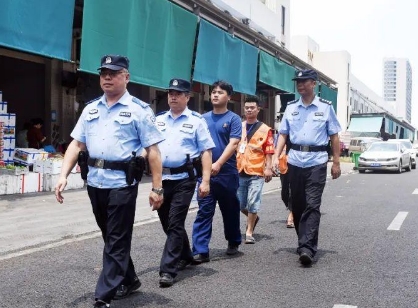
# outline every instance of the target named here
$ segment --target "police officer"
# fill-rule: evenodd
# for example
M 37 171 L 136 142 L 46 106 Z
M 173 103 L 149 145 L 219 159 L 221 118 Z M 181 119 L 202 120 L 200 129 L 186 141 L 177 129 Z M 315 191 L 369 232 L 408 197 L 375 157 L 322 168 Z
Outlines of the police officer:
M 193 227 L 193 251 L 194 259 L 193 263 L 198 264 L 210 261 L 209 254 L 209 244 L 212 232 L 212 224 L 217 202 L 223 217 L 225 239 L 229 242 L 226 251 L 226 255 L 234 255 L 238 253 L 238 248 L 242 241 L 240 227 L 240 206 L 237 194 L 239 183 L 236 155 L 237 146 L 241 138 L 242 130 L 241 118 L 236 114 L 228 109 L 227 106 L 233 92 L 233 88 L 231 84 L 220 80 L 212 84 L 211 99 L 213 110 L 204 114 L 203 116 L 208 124 L 209 130 L 216 146 L 213 151 L 211 177 L 210 181 L 211 187 L 210 193 L 205 197 L 198 196 L 199 209 Z
M 177 78 L 170 81 L 168 91 L 168 102 L 170 110 L 157 115 L 156 122 L 165 139 L 159 146 L 161 152 L 163 168 L 163 187 L 164 201 L 158 212 L 163 229 L 167 236 L 160 264 L 160 279 L 159 283 L 161 287 L 168 287 L 172 286 L 178 271 L 183 269 L 192 262 L 192 254 L 187 234 L 185 228 L 185 221 L 196 186 L 196 178 L 198 174 L 202 176 L 202 181 L 198 191 L 199 196 L 204 197 L 208 195 L 212 158 L 211 149 L 215 146 L 208 130 L 207 124 L 200 114 L 187 108 L 187 104 L 190 98 L 190 82 Z
M 129 81 L 129 61 L 127 57 L 116 55 L 107 55 L 101 58 L 101 65 L 99 69 L 100 83 L 104 95 L 88 104 L 84 109 L 71 135 L 73 139 L 65 154 L 60 177 L 55 188 L 55 194 L 58 202 L 63 203 L 62 193 L 67 183 L 66 178 L 75 164 L 80 151 L 87 150 L 89 154 L 88 163 L 87 189 L 97 224 L 101 230 L 104 241 L 103 260 L 103 268 L 96 286 L 94 307 L 109 307 L 112 299 L 118 299 L 126 297 L 134 290 L 138 289 L 141 284 L 136 274 L 130 254 L 138 185 L 137 179 L 129 186 L 127 174 L 132 170 L 127 168 L 133 155 L 145 148 L 152 171 L 152 180 L 153 188 L 149 196 L 150 205 L 157 210 L 162 203 L 163 196 L 160 192 L 162 185 L 162 172 L 160 152 L 157 144 L 163 140 L 163 136 L 158 130 L 155 124 L 155 118 L 149 105 L 130 95 L 126 88 Z
M 297 100 L 289 102 L 285 111 L 279 130 L 279 137 L 273 162 L 277 165 L 277 155 L 281 153 L 288 137 L 290 138 L 291 148 L 288 155 L 288 169 L 295 228 L 298 236 L 298 247 L 299 261 L 305 266 L 310 266 L 317 251 L 321 200 L 326 180 L 328 155 L 327 150 L 327 143 L 330 138 L 333 155 L 333 161 L 331 172 L 333 180 L 341 175 L 339 157 L 339 140 L 338 133 L 341 129 L 331 102 L 318 97 L 314 93 L 317 77 L 316 70 L 302 70 L 296 72 L 295 79 L 298 93 L 302 96 Z

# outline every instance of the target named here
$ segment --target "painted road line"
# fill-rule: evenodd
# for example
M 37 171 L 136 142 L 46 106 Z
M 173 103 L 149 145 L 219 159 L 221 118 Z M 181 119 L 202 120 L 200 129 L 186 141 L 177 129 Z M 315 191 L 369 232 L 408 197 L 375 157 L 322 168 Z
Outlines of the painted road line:
M 347 305 L 341 304 L 337 304 L 332 307 L 334 308 L 357 308 L 358 306 Z
M 418 194 L 418 188 L 414 190 L 412 194 Z
M 408 212 L 399 212 L 393 220 L 387 229 L 388 230 L 400 230 L 401 227 L 403 222 L 408 214 Z

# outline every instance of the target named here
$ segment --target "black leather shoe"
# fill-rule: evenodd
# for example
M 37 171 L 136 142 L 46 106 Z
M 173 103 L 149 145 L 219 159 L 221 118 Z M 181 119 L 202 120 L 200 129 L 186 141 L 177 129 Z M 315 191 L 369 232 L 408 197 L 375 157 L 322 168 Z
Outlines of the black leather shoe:
M 201 264 L 207 262 L 209 262 L 210 261 L 209 254 L 196 254 L 198 255 L 194 255 L 193 258 L 192 264 L 199 265 L 197 264 Z
M 97 300 L 93 306 L 95 308 L 105 308 L 110 307 L 110 304 L 108 304 L 100 300 Z
M 129 285 L 121 285 L 119 286 L 115 295 L 113 299 L 116 300 L 122 299 L 125 298 L 131 294 L 131 293 L 141 287 L 141 283 L 138 277 L 135 277 L 134 282 Z
M 300 254 L 299 261 L 300 261 L 302 265 L 306 266 L 310 266 L 311 265 L 313 261 L 313 257 L 309 254 L 305 252 L 303 252 Z
M 185 269 L 186 267 L 192 263 L 192 260 L 180 260 L 177 265 L 177 270 L 181 271 Z
M 161 273 L 161 277 L 159 281 L 159 283 L 160 287 L 164 288 L 165 287 L 171 287 L 174 283 L 174 278 L 168 273 Z
M 239 245 L 233 244 L 228 244 L 228 249 L 227 247 L 226 254 L 229 255 L 236 255 L 238 253 L 238 249 Z

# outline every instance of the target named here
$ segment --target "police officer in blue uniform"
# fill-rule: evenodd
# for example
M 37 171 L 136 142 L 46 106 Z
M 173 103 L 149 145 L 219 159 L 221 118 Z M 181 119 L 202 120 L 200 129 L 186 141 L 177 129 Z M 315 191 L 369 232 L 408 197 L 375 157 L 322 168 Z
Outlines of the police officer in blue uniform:
M 168 103 L 171 109 L 156 116 L 157 127 L 162 133 L 165 139 L 159 146 L 161 153 L 163 168 L 163 187 L 164 201 L 158 212 L 163 229 L 167 236 L 160 264 L 160 287 L 170 287 L 173 283 L 178 271 L 184 269 L 193 259 L 187 234 L 185 228 L 185 221 L 196 186 L 196 179 L 198 175 L 202 176 L 202 182 L 198 191 L 199 196 L 204 197 L 208 195 L 212 158 L 211 150 L 215 145 L 211 137 L 206 123 L 200 114 L 188 109 L 187 104 L 190 98 L 190 82 L 177 78 L 170 81 L 168 91 Z
M 116 55 L 107 55 L 101 58 L 101 65 L 99 69 L 100 83 L 104 95 L 88 104 L 84 109 L 71 135 L 73 139 L 65 154 L 60 177 L 56 185 L 55 190 L 57 201 L 63 203 L 62 193 L 67 183 L 66 179 L 81 153 L 87 150 L 89 154 L 88 162 L 87 189 L 97 224 L 101 230 L 104 241 L 103 260 L 103 268 L 96 286 L 94 307 L 109 307 L 112 299 L 120 299 L 126 297 L 133 291 L 139 288 L 141 284 L 136 274 L 130 253 L 139 177 L 138 170 L 135 164 L 135 179 L 129 179 L 132 173 L 131 162 L 140 161 L 133 155 L 140 155 L 142 150 L 145 149 L 151 167 L 153 189 L 150 193 L 149 200 L 153 209 L 158 209 L 164 199 L 160 192 L 162 185 L 162 173 L 161 158 L 158 145 L 164 138 L 155 125 L 155 117 L 149 105 L 130 95 L 126 88 L 129 81 L 129 61 L 127 57 Z
M 339 140 L 338 133 L 342 131 L 331 102 L 318 97 L 314 93 L 317 77 L 316 70 L 302 70 L 296 72 L 295 80 L 298 92 L 301 96 L 298 100 L 289 102 L 285 111 L 279 130 L 279 137 L 273 162 L 277 165 L 277 156 L 281 153 L 288 137 L 290 138 L 291 148 L 288 155 L 288 169 L 295 228 L 298 236 L 298 248 L 299 260 L 303 266 L 310 266 L 317 251 L 319 226 L 321 217 L 320 208 L 322 195 L 326 181 L 328 155 L 327 150 L 328 139 L 331 141 L 333 160 L 331 171 L 332 178 L 336 179 L 341 175 L 339 157 Z

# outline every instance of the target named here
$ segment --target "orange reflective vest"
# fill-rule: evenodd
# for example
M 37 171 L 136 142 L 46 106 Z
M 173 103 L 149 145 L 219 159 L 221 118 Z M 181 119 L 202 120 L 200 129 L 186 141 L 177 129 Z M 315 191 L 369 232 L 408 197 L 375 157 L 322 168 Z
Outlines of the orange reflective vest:
M 288 156 L 286 154 L 286 145 L 285 145 L 281 154 L 280 155 L 278 159 L 279 163 L 279 170 L 280 174 L 286 174 L 288 170 L 287 158 Z
M 264 176 L 265 159 L 266 155 L 264 151 L 264 145 L 266 142 L 270 131 L 270 127 L 263 123 L 262 124 L 253 135 L 249 141 L 247 141 L 246 125 L 246 121 L 242 122 L 242 126 L 243 124 L 241 141 L 238 145 L 237 152 L 237 166 L 239 172 L 244 172 L 249 175 L 255 175 Z M 271 148 L 266 148 L 266 152 L 274 153 L 274 146 L 272 140 L 270 140 Z

